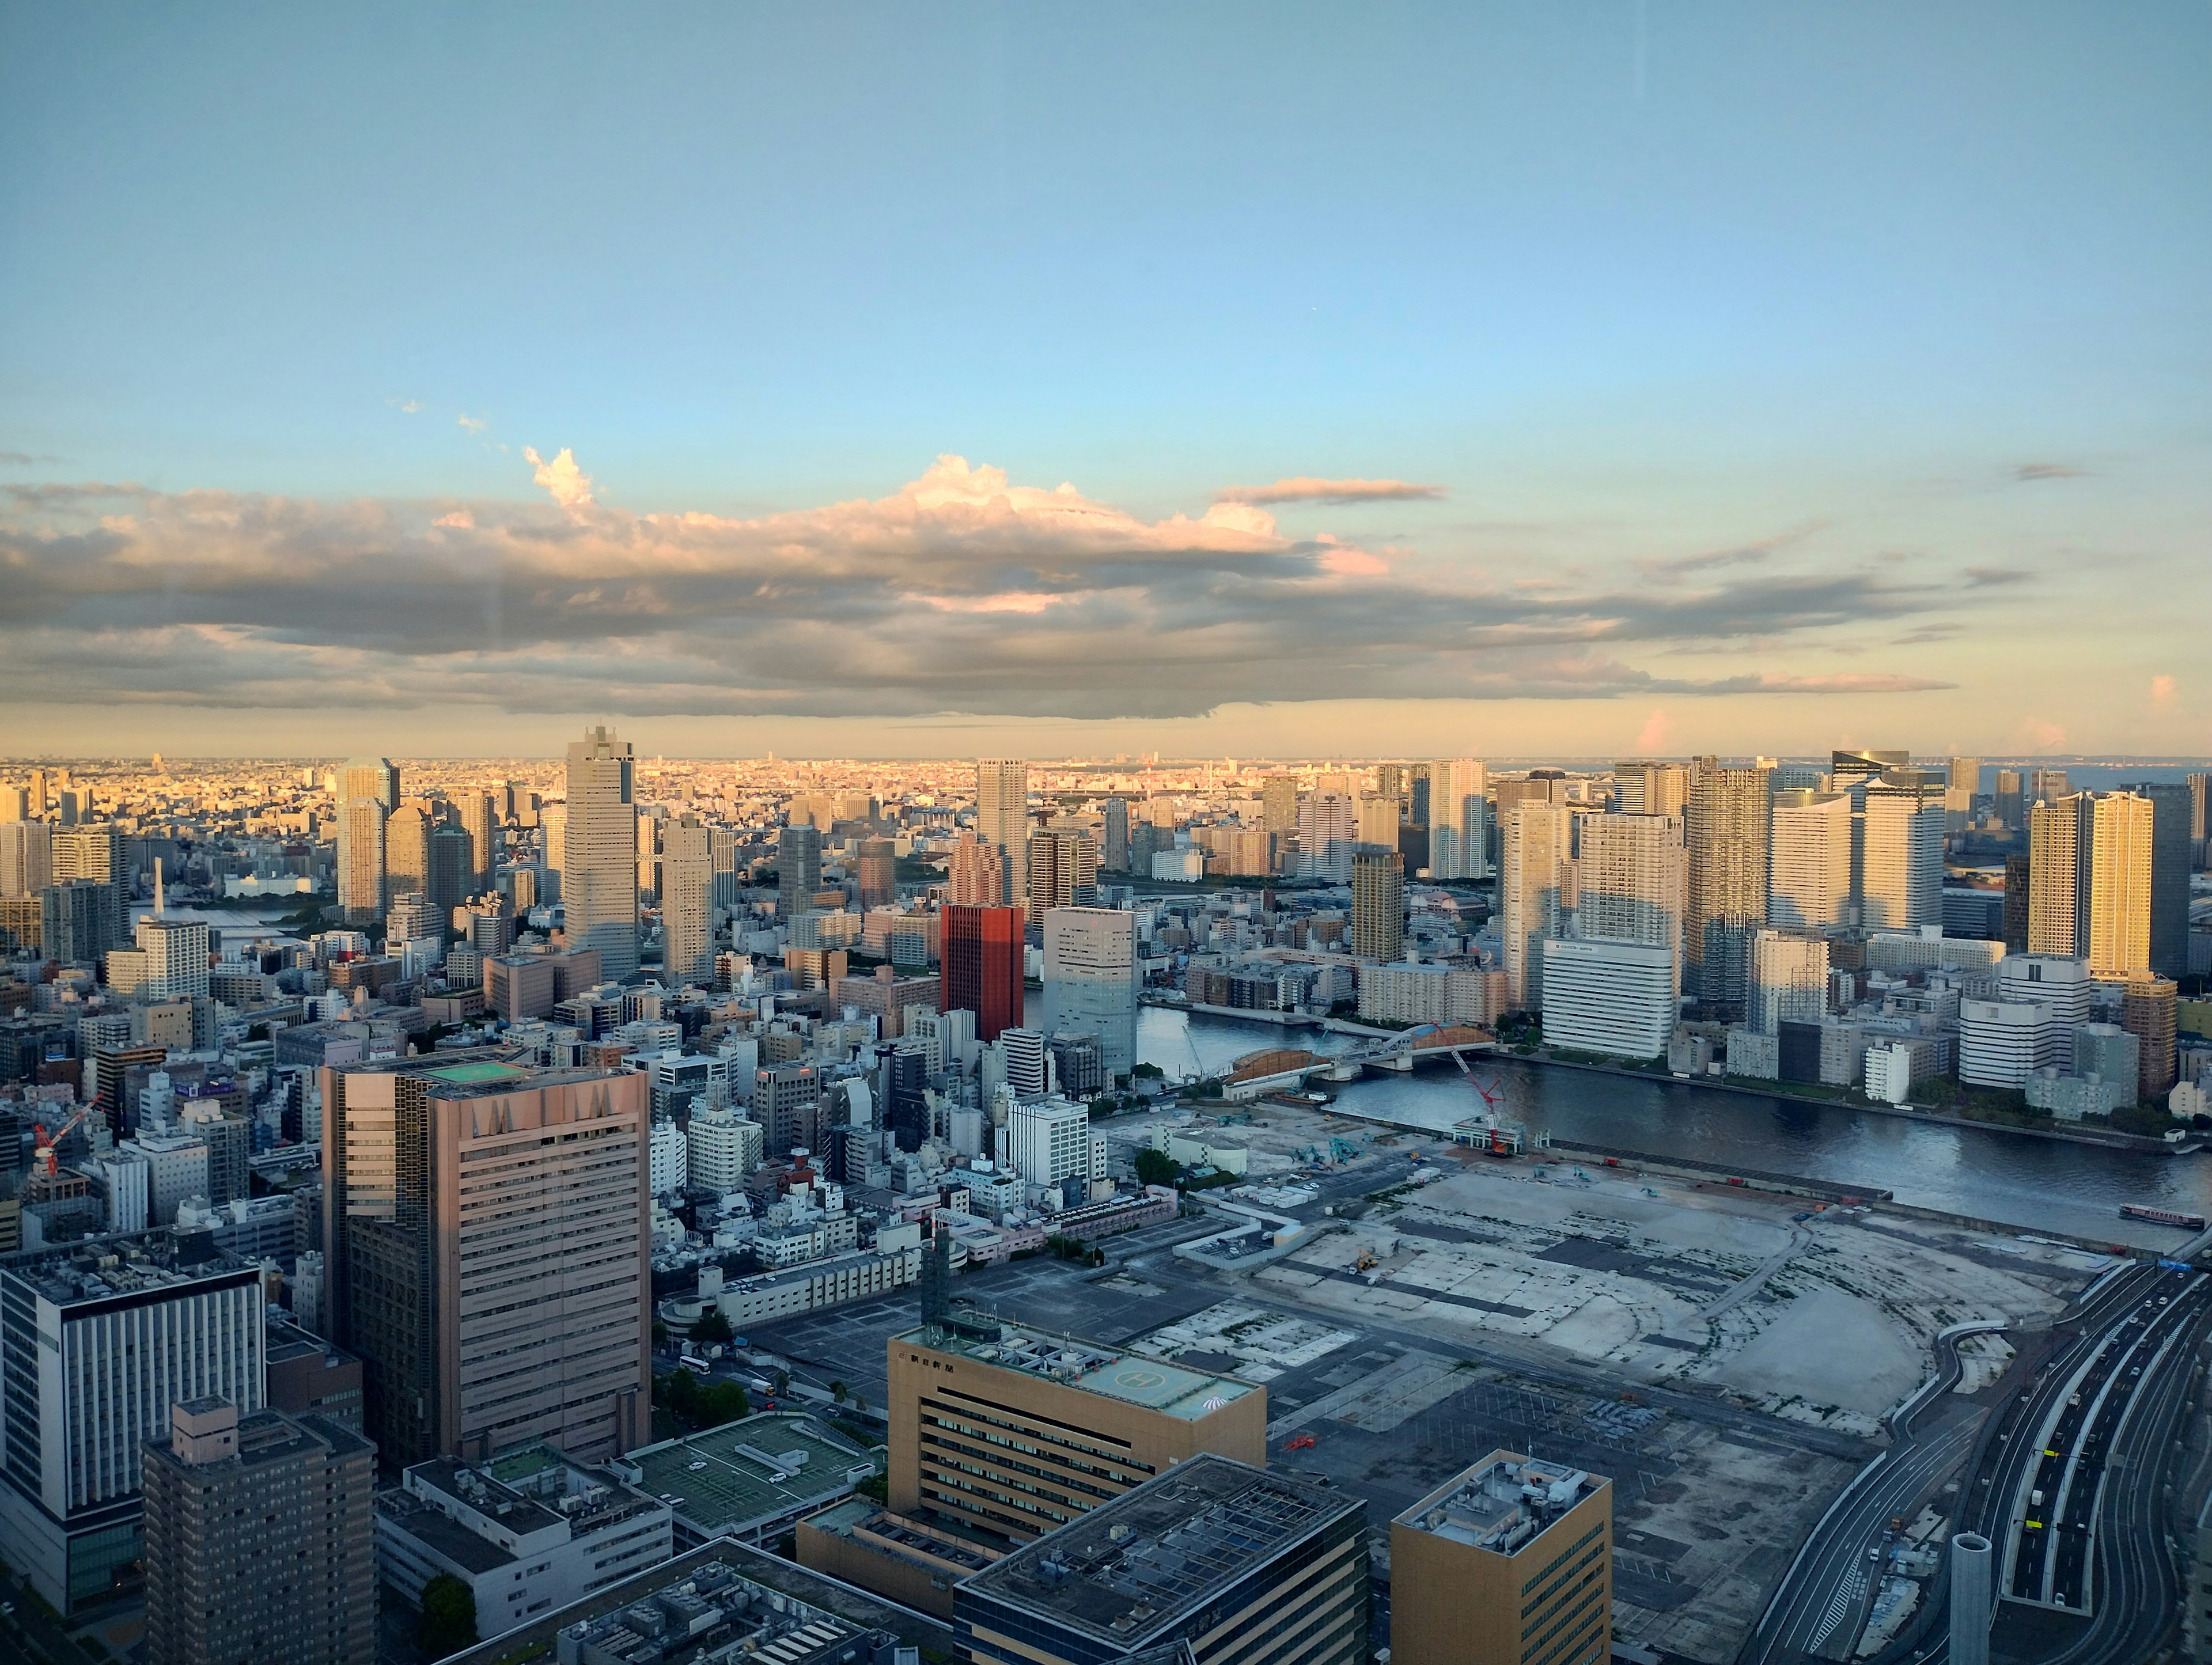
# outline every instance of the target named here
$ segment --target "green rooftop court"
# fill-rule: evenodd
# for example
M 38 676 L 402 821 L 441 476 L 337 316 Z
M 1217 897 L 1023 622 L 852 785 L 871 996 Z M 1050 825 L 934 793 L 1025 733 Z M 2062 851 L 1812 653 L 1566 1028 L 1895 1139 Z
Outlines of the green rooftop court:
M 431 1068 L 420 1073 L 430 1078 L 457 1085 L 480 1085 L 527 1079 L 532 1072 L 514 1065 L 485 1060 L 457 1063 Z
M 855 1484 L 882 1471 L 881 1449 L 866 1449 L 801 1413 L 763 1413 L 704 1432 L 632 1450 L 611 1466 L 627 1480 L 673 1509 L 678 1550 L 724 1535 L 757 1542 L 783 1529 L 800 1516 L 849 1493 Z

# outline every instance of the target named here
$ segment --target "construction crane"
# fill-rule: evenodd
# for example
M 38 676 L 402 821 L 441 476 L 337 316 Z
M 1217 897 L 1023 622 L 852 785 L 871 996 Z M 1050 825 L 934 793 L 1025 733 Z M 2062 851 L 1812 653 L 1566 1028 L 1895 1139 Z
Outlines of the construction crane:
M 90 1106 L 75 1111 L 51 1137 L 43 1124 L 34 1124 L 35 1161 L 42 1158 L 46 1176 L 50 1179 L 58 1177 L 58 1162 L 56 1146 L 91 1115 Z

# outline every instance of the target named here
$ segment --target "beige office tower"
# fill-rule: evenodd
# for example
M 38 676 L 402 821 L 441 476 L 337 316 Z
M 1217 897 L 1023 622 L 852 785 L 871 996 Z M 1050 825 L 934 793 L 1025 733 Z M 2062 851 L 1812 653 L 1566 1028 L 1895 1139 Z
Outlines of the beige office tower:
M 1352 951 L 1358 957 L 1385 963 L 1398 960 L 1404 952 L 1406 902 L 1404 859 L 1397 850 L 1360 847 L 1352 856 Z
M 2150 973 L 2150 926 L 2154 805 L 2149 799 L 2124 793 L 2096 797 L 2092 811 L 2087 954 L 2092 978 L 2126 982 Z
M 1976 758 L 1955 756 L 1949 760 L 1944 798 L 1947 827 L 1959 830 L 1971 824 L 1974 800 L 1980 790 L 1981 764 Z
M 1599 813 L 1580 818 L 1580 853 L 1576 863 L 1576 926 L 1580 937 L 1665 947 L 1677 957 L 1677 992 L 1687 878 L 1682 823 L 1676 816 L 1638 813 Z
M 471 884 L 471 895 L 486 894 L 494 889 L 500 851 L 500 818 L 491 794 L 480 790 L 468 790 L 458 794 L 455 804 L 459 823 L 471 838 L 472 863 Z
M 38 897 L 53 881 L 52 829 L 44 821 L 16 820 L 0 823 L 0 898 Z
M 1821 930 L 1845 923 L 1850 890 L 1852 825 L 1850 800 L 1848 793 L 1795 788 L 1775 791 L 1772 797 L 1767 922 L 1778 929 Z
M 2027 952 L 2070 957 L 2085 957 L 2089 949 L 2085 865 L 2092 855 L 2094 800 L 2087 793 L 2036 802 L 2030 810 L 2029 902 Z
M 1747 1000 L 1750 937 L 1766 921 L 1773 766 L 1765 759 L 1747 767 L 1723 767 L 1711 756 L 1692 763 L 1685 825 L 1688 865 L 1684 952 L 1686 981 L 1707 1003 L 1741 1008 Z
M 580 740 L 568 743 L 566 769 L 567 811 L 562 842 L 562 887 L 567 939 L 571 947 L 597 949 L 604 977 L 618 981 L 637 969 L 637 831 L 635 811 L 633 749 L 608 727 L 594 727 Z
M 1024 760 L 983 759 L 976 764 L 976 811 L 975 829 L 978 838 L 1000 851 L 1004 889 L 1000 896 L 987 905 L 1015 905 L 1027 902 L 1026 860 L 1028 827 L 1028 766 Z
M 1817 1023 L 1826 1014 L 1830 946 L 1826 937 L 1803 931 L 1769 929 L 1759 931 L 1753 939 L 1752 988 L 1747 1017 L 1750 1025 L 1760 1034 L 1777 1035 L 1781 1021 Z
M 381 919 L 388 908 L 386 820 L 399 802 L 398 771 L 387 759 L 351 759 L 336 772 L 337 810 L 337 888 L 339 902 L 348 924 L 368 924 Z
M 1906 769 L 1887 771 L 1864 788 L 1856 921 L 1866 929 L 1913 932 L 1928 926 L 1941 927 L 1946 815 L 1942 788 L 1932 773 Z
M 1608 1478 L 1502 1450 L 1493 1452 L 1421 1499 L 1391 1522 L 1392 1656 L 1419 1665 L 1603 1665 L 1611 1655 L 1613 1498 Z
M 1437 879 L 1479 878 L 1489 876 L 1491 870 L 1487 852 L 1489 805 L 1486 764 L 1472 759 L 1435 760 L 1429 764 L 1428 812 L 1430 872 Z
M 1362 793 L 1358 800 L 1357 820 L 1358 842 L 1395 851 L 1398 847 L 1398 835 L 1404 806 L 1401 799 L 1395 796 L 1375 793 Z
M 356 1068 L 322 1069 L 325 1267 L 337 1342 L 363 1358 L 367 1431 L 395 1468 L 446 1454 L 472 1461 L 541 1438 L 581 1461 L 600 1461 L 649 1438 L 650 1334 L 649 1083 L 642 1073 L 531 1070 L 480 1052 Z
M 1691 771 L 1681 763 L 1636 760 L 1615 763 L 1614 774 L 1620 812 L 1682 816 L 1686 813 Z
M 688 982 L 711 986 L 713 979 L 712 909 L 712 868 L 709 829 L 697 815 L 687 812 L 665 825 L 661 834 L 660 903 L 664 937 L 664 980 L 673 988 Z
M 1262 829 L 1273 834 L 1294 835 L 1297 829 L 1298 792 L 1297 781 L 1294 776 L 1285 775 L 1271 775 L 1263 778 L 1261 791 Z
M 1559 934 L 1562 921 L 1562 886 L 1570 852 L 1571 817 L 1564 804 L 1523 800 L 1504 823 L 1501 852 L 1500 909 L 1504 963 L 1510 1009 L 1539 1011 L 1541 1000 L 1541 943 Z
M 541 873 L 539 887 L 541 897 L 550 902 L 562 900 L 567 807 L 565 803 L 543 804 L 538 811 L 539 838 L 538 860 Z
M 428 896 L 431 890 L 429 851 L 430 818 L 421 807 L 410 801 L 386 816 L 384 827 L 386 879 L 388 896 L 394 898 L 412 893 Z

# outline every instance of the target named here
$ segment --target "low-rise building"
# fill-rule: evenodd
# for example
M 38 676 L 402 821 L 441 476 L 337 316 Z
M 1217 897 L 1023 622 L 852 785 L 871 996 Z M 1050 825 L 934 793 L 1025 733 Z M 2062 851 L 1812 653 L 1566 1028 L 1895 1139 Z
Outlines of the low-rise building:
M 804 1414 L 763 1411 L 714 1429 L 633 1450 L 611 1466 L 630 1484 L 669 1506 L 677 1550 L 683 1551 L 722 1538 L 763 1544 L 780 1534 L 803 1516 L 849 1495 L 856 1485 L 882 1472 L 881 1457 Z

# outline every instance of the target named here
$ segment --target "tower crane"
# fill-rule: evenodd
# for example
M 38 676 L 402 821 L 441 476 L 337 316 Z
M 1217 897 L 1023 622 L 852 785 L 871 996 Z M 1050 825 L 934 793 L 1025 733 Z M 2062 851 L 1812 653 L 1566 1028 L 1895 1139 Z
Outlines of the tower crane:
M 34 1124 L 34 1161 L 42 1160 L 46 1176 L 50 1179 L 58 1177 L 58 1162 L 56 1146 L 90 1115 L 92 1108 L 88 1106 L 76 1111 L 50 1136 L 43 1124 Z

